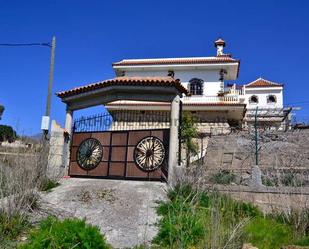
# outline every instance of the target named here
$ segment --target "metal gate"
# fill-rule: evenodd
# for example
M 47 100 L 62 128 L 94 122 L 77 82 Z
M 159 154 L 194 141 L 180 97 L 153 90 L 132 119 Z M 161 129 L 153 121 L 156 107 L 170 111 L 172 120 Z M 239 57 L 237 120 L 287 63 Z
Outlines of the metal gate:
M 103 127 L 99 124 L 104 116 L 97 116 L 94 118 L 83 119 L 83 129 L 77 129 L 76 124 L 82 120 L 74 121 L 74 126 L 72 138 L 70 159 L 69 172 L 70 176 L 107 178 L 118 179 L 128 179 L 153 180 L 166 181 L 168 174 L 168 165 L 169 129 L 155 129 L 133 130 L 119 130 L 97 131 L 91 127 Z

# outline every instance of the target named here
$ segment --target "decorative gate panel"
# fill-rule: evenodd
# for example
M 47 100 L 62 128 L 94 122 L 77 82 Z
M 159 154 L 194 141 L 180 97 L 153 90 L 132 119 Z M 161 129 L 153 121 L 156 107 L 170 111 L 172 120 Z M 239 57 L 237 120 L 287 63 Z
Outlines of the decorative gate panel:
M 83 132 L 77 132 L 73 133 L 71 149 L 71 153 L 69 171 L 69 175 L 74 176 L 95 177 L 121 179 L 167 180 L 168 164 L 169 129 L 154 129 L 152 130 L 137 130 L 117 131 Z

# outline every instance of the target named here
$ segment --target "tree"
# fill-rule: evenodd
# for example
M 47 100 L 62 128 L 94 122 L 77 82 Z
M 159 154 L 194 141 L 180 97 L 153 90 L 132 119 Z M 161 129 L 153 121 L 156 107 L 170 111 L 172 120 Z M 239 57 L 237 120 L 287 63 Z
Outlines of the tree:
M 0 120 L 1 120 L 2 115 L 5 109 L 4 106 L 0 105 Z
M 7 141 L 10 143 L 15 141 L 17 137 L 16 131 L 10 126 L 4 125 L 0 125 L 0 142 Z
M 185 145 L 186 150 L 186 154 L 187 166 L 191 165 L 190 164 L 190 156 L 192 155 L 196 155 L 198 152 L 198 146 L 193 140 L 193 138 L 196 138 L 198 134 L 197 128 L 196 126 L 196 122 L 193 116 L 190 112 L 184 112 L 182 117 L 181 124 L 181 143 Z

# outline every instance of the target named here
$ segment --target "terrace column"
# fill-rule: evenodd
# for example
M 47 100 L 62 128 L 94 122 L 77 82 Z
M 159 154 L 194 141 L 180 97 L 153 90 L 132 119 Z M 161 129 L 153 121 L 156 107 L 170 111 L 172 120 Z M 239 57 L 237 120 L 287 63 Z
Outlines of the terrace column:
M 70 158 L 70 148 L 72 136 L 72 131 L 73 113 L 73 109 L 72 111 L 68 105 L 67 104 L 66 111 L 65 128 L 64 141 L 63 160 L 64 174 L 67 175 L 68 175 L 69 162 Z
M 171 104 L 170 128 L 169 150 L 168 169 L 168 184 L 172 187 L 174 187 L 177 183 L 177 174 L 179 170 L 177 170 L 181 167 L 178 165 L 178 158 L 179 136 L 179 123 L 180 101 L 180 97 L 177 95 L 173 100 Z

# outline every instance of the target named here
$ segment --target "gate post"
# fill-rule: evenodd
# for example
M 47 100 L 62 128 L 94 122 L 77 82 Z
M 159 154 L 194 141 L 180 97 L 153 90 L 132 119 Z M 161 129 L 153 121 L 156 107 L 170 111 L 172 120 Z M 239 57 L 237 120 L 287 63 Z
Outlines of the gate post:
M 65 138 L 63 150 L 63 162 L 64 174 L 67 175 L 68 175 L 69 164 L 70 158 L 70 148 L 72 137 L 72 129 L 73 113 L 73 109 L 72 111 L 68 105 L 67 104 L 66 110 L 65 129 L 66 135 L 65 133 Z
M 173 100 L 171 104 L 170 128 L 169 150 L 168 167 L 168 184 L 172 187 L 176 186 L 177 180 L 177 169 L 179 165 L 178 166 L 179 140 L 179 122 L 180 102 L 180 98 L 177 94 Z

